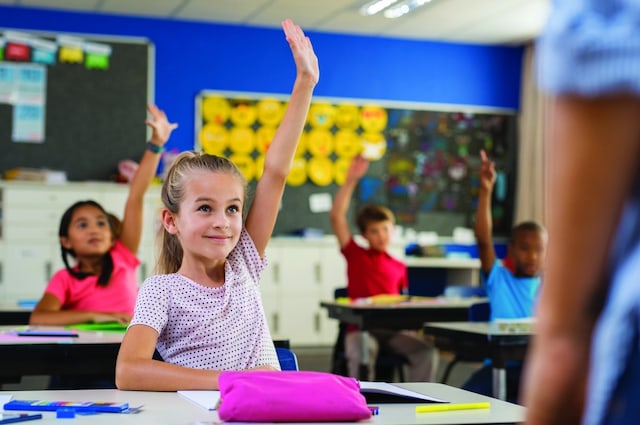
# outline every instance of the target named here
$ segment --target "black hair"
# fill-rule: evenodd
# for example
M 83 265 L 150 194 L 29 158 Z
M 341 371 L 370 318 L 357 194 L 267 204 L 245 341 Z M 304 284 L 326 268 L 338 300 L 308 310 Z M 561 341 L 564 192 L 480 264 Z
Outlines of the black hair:
M 64 213 L 61 219 L 59 229 L 59 237 L 68 237 L 71 223 L 74 212 L 80 207 L 89 206 L 95 207 L 104 213 L 107 218 L 111 215 L 106 212 L 102 206 L 96 202 L 91 200 L 84 201 L 79 201 L 70 206 Z M 107 286 L 113 272 L 113 260 L 109 251 L 103 257 L 101 272 L 97 282 L 99 286 Z M 68 259 L 68 254 L 75 258 L 77 254 L 71 249 L 66 248 L 60 243 L 62 259 L 66 269 L 70 274 L 80 280 L 84 279 L 91 274 L 74 270 L 69 264 Z M 112 236 L 115 238 L 113 223 L 111 219 L 107 219 Z
M 533 221 L 526 221 L 520 223 L 513 227 L 510 236 L 509 243 L 514 244 L 516 239 L 520 233 L 527 232 L 536 232 L 543 236 L 546 240 L 547 232 L 544 226 L 537 222 Z

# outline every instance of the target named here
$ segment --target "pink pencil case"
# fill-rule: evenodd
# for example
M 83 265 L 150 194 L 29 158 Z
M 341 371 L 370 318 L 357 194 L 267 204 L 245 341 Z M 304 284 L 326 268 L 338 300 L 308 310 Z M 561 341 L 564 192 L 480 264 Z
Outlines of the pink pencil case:
M 365 398 L 361 395 L 357 379 L 322 372 L 306 371 L 246 371 L 244 372 L 222 372 L 219 378 L 219 385 L 221 400 L 218 410 L 219 418 L 224 421 L 249 422 L 338 422 L 363 420 L 371 418 L 371 410 L 367 407 Z

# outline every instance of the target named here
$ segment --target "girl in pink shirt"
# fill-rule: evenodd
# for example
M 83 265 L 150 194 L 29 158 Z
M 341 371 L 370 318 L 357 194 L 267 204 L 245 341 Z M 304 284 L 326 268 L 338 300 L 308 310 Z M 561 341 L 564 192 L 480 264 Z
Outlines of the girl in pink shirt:
M 264 170 L 243 226 L 246 199 L 246 182 L 238 168 L 226 158 L 188 151 L 178 156 L 169 171 L 162 189 L 164 235 L 158 267 L 160 275 L 147 278 L 139 293 L 134 316 L 121 345 L 116 368 L 116 384 L 120 389 L 135 390 L 172 391 L 190 389 L 218 389 L 218 377 L 222 370 L 280 369 L 261 302 L 258 282 L 265 265 L 264 252 L 275 223 L 285 184 L 299 139 L 302 133 L 314 89 L 319 77 L 318 62 L 311 43 L 300 28 L 288 19 L 282 25 L 297 68 L 296 79 L 285 115 L 265 156 Z M 153 355 L 156 348 L 165 361 L 153 360 Z
M 136 268 L 140 264 L 135 255 L 140 244 L 143 222 L 143 198 L 157 170 L 163 146 L 177 125 L 169 123 L 164 112 L 149 104 L 148 109 L 152 117 L 145 122 L 152 128 L 152 136 L 130 185 L 122 222 L 117 231 L 115 222 L 102 206 L 93 201 L 81 201 L 74 204 L 64 213 L 60 224 L 59 233 L 62 256 L 66 268 L 59 271 L 53 276 L 30 318 L 30 325 L 64 325 L 91 322 L 112 322 L 129 323 L 133 312 L 137 290 Z M 68 255 L 75 259 L 75 265 L 69 265 Z

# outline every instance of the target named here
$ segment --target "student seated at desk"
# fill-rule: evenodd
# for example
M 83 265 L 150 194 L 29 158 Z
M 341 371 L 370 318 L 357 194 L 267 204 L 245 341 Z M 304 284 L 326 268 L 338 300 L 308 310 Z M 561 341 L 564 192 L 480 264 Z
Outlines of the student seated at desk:
M 495 164 L 489 160 L 485 152 L 481 151 L 482 162 L 479 172 L 480 183 L 475 225 L 475 232 L 481 264 L 481 279 L 486 288 L 491 308 L 491 319 L 512 319 L 532 317 L 541 281 L 541 272 L 547 246 L 547 234 L 543 226 L 534 222 L 521 222 L 512 229 L 508 247 L 508 255 L 511 260 L 512 268 L 507 268 L 497 259 L 492 238 L 492 228 L 491 199 L 496 179 Z M 464 389 L 488 395 L 492 395 L 492 366 L 488 364 L 474 374 L 463 386 Z M 508 388 L 518 389 L 521 369 L 521 364 L 514 364 L 507 368 L 507 376 L 511 383 Z M 517 393 L 508 395 L 508 399 L 517 400 Z
M 352 195 L 359 180 L 367 172 L 369 161 L 360 155 L 353 159 L 347 174 L 346 180 L 336 194 L 330 214 L 331 223 L 342 253 L 347 261 L 348 295 L 351 299 L 364 298 L 384 294 L 397 295 L 407 288 L 407 266 L 387 253 L 391 241 L 394 228 L 394 215 L 389 209 L 378 205 L 367 205 L 359 211 L 356 221 L 361 234 L 369 244 L 368 248 L 361 247 L 355 242 L 346 217 Z M 362 336 L 356 327 L 352 326 L 347 331 L 344 342 L 349 376 L 365 380 L 374 380 L 374 372 L 379 344 L 384 344 L 394 352 L 408 358 L 408 380 L 417 382 L 433 381 L 439 355 L 431 341 L 419 332 L 414 330 L 393 331 L 383 330 L 370 330 L 368 376 L 360 376 L 362 352 Z
M 119 322 L 127 325 L 132 315 L 138 288 L 136 271 L 139 261 L 136 257 L 142 233 L 143 219 L 143 198 L 156 172 L 160 160 L 162 148 L 178 124 L 169 123 L 164 112 L 153 105 L 148 105 L 151 118 L 145 122 L 152 128 L 152 135 L 135 174 L 130 183 L 122 223 L 118 226 L 112 215 L 106 212 L 100 204 L 91 200 L 77 202 L 67 209 L 60 222 L 59 237 L 62 255 L 66 268 L 55 273 L 48 284 L 43 295 L 30 316 L 30 325 L 65 325 L 92 322 Z M 68 256 L 73 257 L 77 263 L 71 267 L 69 263 Z
M 177 157 L 169 170 L 161 191 L 163 235 L 158 269 L 161 274 L 147 278 L 138 295 L 134 316 L 121 344 L 116 367 L 116 382 L 119 389 L 172 391 L 181 390 L 218 389 L 218 381 L 221 371 L 259 369 L 276 370 L 280 367 L 261 301 L 259 281 L 266 264 L 264 253 L 275 224 L 286 181 L 305 122 L 314 89 L 319 77 L 318 62 L 310 41 L 298 25 L 286 19 L 282 25 L 296 65 L 296 77 L 286 112 L 266 153 L 263 172 L 244 223 L 243 219 L 246 208 L 246 182 L 238 167 L 226 158 L 193 152 L 184 152 Z M 164 361 L 154 360 L 153 355 L 156 348 Z

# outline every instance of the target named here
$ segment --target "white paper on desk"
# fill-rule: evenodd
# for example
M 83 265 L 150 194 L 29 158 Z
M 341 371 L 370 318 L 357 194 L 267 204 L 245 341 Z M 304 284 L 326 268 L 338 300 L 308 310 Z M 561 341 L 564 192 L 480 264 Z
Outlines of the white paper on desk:
M 207 410 L 216 410 L 220 397 L 220 391 L 210 390 L 181 390 L 176 392 L 181 396 Z
M 433 402 L 447 402 L 444 400 L 429 396 L 394 385 L 388 383 L 380 382 L 360 381 L 360 388 L 362 392 L 367 392 L 384 394 L 416 398 L 421 400 Z
M 12 395 L 0 395 L 0 407 L 1 409 L 4 405 L 5 404 L 11 401 L 12 397 Z

